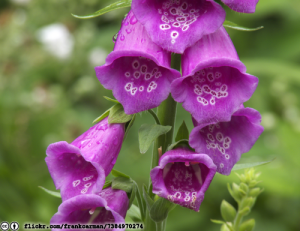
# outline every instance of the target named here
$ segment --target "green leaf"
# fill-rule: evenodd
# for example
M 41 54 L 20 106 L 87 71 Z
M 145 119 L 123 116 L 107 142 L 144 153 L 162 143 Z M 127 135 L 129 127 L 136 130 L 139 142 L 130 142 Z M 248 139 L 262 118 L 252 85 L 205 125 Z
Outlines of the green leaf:
M 212 222 L 216 224 L 224 224 L 225 222 L 224 221 L 211 219 L 211 223 Z
M 127 208 L 130 208 L 131 207 L 134 200 L 136 196 L 136 193 L 137 189 L 135 185 L 133 185 L 132 190 L 129 196 L 129 207 Z
M 189 144 L 188 140 L 184 139 L 182 140 L 180 140 L 174 143 L 169 146 L 168 145 L 167 151 L 169 151 L 176 148 L 176 147 L 181 146 L 185 146 L 191 149 L 191 150 L 195 150 L 193 149 L 189 146 Z
M 148 210 L 150 211 L 154 203 L 154 202 L 150 196 L 149 195 L 147 191 L 147 189 L 145 185 L 143 187 L 143 196 L 145 200 L 146 204 Z
M 140 211 L 141 215 L 141 218 L 144 222 L 145 216 L 145 210 L 144 205 L 145 207 L 143 199 L 140 193 L 139 188 L 137 184 L 134 180 L 131 181 L 134 183 L 136 192 L 136 197 Z
M 114 169 L 111 171 L 111 174 L 116 177 L 122 177 L 130 179 L 131 178 L 127 175 L 121 172 Z
M 105 181 L 105 183 L 102 189 L 104 189 L 110 186 L 111 186 L 112 182 L 111 180 L 107 180 L 109 181 Z
M 110 108 L 107 110 L 101 115 L 92 122 L 93 123 L 98 123 L 99 122 L 109 115 L 111 108 Z
M 128 134 L 128 133 L 134 122 L 136 117 L 136 115 L 135 113 L 129 123 L 126 124 L 125 132 L 124 139 L 125 139 Z
M 185 122 L 184 120 L 178 130 L 175 140 L 175 142 L 182 140 L 188 140 L 189 138 L 189 132 Z
M 146 152 L 150 147 L 153 141 L 161 135 L 162 135 L 170 131 L 172 127 L 171 126 L 153 125 L 149 125 L 145 124 L 141 126 L 138 133 L 139 139 L 139 145 L 140 151 L 142 154 Z
M 175 207 L 175 204 L 174 204 L 168 200 L 167 200 L 164 198 L 159 198 L 159 199 L 155 201 L 150 210 L 150 216 L 152 220 L 156 222 L 160 222 L 164 221 L 167 217 L 169 212 Z
M 110 98 L 106 96 L 104 96 L 105 99 L 114 103 L 118 103 L 116 104 L 120 103 L 115 99 Z
M 41 186 L 37 186 L 46 192 L 47 193 L 55 197 L 61 198 L 61 196 L 59 192 L 52 191 L 45 188 Z
M 127 212 L 126 216 L 129 216 L 134 222 L 139 223 L 142 221 L 141 216 L 140 210 L 136 205 L 132 204 L 132 205 L 128 211 Z
M 242 31 L 255 31 L 263 28 L 265 27 L 261 26 L 256 28 L 249 28 L 237 25 L 237 24 L 227 20 L 225 20 L 225 23 L 224 21 L 223 26 L 229 28 Z
M 75 18 L 84 19 L 88 19 L 92 18 L 97 17 L 104 14 L 114 10 L 126 7 L 130 7 L 131 5 L 131 0 L 122 0 L 117 2 L 116 2 L 92 14 L 84 16 L 80 16 L 72 14 Z
M 238 170 L 249 168 L 263 165 L 267 164 L 273 161 L 274 160 L 275 160 L 275 158 L 273 159 L 268 161 L 260 162 L 249 163 L 239 164 L 235 164 L 233 168 L 232 169 L 233 171 Z
M 109 123 L 125 123 L 131 120 L 133 116 L 134 115 L 129 115 L 125 114 L 123 107 L 121 104 L 115 104 L 111 109 L 109 113 L 108 122 Z
M 112 180 L 112 189 L 119 189 L 124 191 L 128 193 L 131 193 L 133 189 L 134 185 L 132 181 L 130 181 L 132 180 L 124 177 L 117 177 Z

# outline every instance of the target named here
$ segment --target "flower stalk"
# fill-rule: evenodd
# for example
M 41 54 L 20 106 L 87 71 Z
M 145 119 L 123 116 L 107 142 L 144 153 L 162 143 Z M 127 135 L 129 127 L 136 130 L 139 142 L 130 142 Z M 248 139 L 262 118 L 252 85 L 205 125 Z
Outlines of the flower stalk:
M 169 94 L 169 97 L 164 101 L 161 104 L 157 109 L 157 116 L 159 121 L 161 125 L 166 126 L 172 126 L 172 128 L 167 134 L 159 136 L 154 143 L 152 155 L 152 159 L 151 168 L 152 169 L 158 165 L 159 157 L 159 153 L 158 149 L 162 146 L 162 155 L 166 151 L 167 147 L 172 143 L 174 130 L 175 119 L 176 115 L 177 103 Z M 147 210 L 145 224 L 145 231 L 154 231 L 154 230 L 158 231 L 165 230 L 165 225 L 163 224 L 167 221 L 164 221 L 158 224 L 151 220 L 149 213 L 149 210 Z M 180 71 L 181 58 L 179 54 L 173 54 L 172 57 L 171 67 L 176 70 Z M 152 193 L 151 181 L 149 178 L 149 194 L 152 199 L 154 198 L 155 194 Z

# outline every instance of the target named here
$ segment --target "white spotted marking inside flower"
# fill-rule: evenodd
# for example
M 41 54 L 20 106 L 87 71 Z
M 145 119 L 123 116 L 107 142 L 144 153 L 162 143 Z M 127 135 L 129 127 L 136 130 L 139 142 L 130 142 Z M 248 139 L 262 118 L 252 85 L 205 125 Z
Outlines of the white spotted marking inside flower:
M 215 105 L 215 97 L 213 95 L 210 100 L 210 104 L 213 105 Z
M 95 176 L 92 175 L 88 177 L 84 177 L 83 180 L 83 181 L 87 181 L 93 178 Z
M 197 101 L 203 105 L 206 106 L 208 101 L 210 105 L 215 105 L 217 100 L 217 99 L 226 98 L 228 95 L 228 85 L 224 84 L 220 82 L 214 82 L 217 78 L 218 77 L 219 78 L 223 75 L 219 72 L 213 72 L 213 68 L 211 66 L 210 68 L 206 68 L 196 72 L 192 77 L 191 75 L 191 83 L 200 83 L 200 85 L 196 84 L 193 86 L 199 86 L 201 87 L 201 91 L 203 93 L 207 94 L 205 95 L 204 95 L 200 98 L 197 97 Z M 195 88 L 194 91 L 198 96 L 199 91 L 200 90 L 196 90 L 195 91 L 196 87 Z M 200 75 L 206 76 L 206 78 L 200 78 Z M 206 74 L 205 70 L 209 70 L 210 71 Z M 201 84 L 205 82 L 209 84 Z M 203 100 L 201 99 L 205 99 L 205 101 Z M 198 89 L 200 88 L 198 87 L 197 88 Z M 211 95 L 211 97 L 208 96 Z
M 152 77 L 153 76 L 149 73 L 148 73 L 146 74 L 145 75 L 145 80 L 150 80 Z
M 137 87 L 135 87 L 131 88 L 131 92 L 130 90 L 131 95 L 135 95 L 137 91 Z
M 222 142 L 224 138 L 223 134 L 221 132 L 217 132 L 216 135 L 216 139 L 220 142 Z
M 161 16 L 160 17 L 162 24 L 158 25 L 161 30 L 167 30 L 172 28 L 172 27 L 182 31 L 184 32 L 188 30 L 190 25 L 195 22 L 200 15 L 198 10 L 192 8 L 192 4 L 188 5 L 188 3 L 184 1 L 182 4 L 180 0 L 170 0 L 162 3 L 162 9 L 158 8 L 158 12 Z M 171 43 L 174 44 L 176 43 L 176 39 L 179 35 L 179 31 L 177 37 L 173 39 L 172 33 L 174 32 L 171 32 Z
M 73 187 L 75 187 L 79 185 L 81 181 L 79 180 L 74 181 L 72 183 Z
M 208 101 L 206 99 L 199 96 L 197 97 L 197 101 L 205 106 L 209 105 L 208 104 Z
M 171 28 L 171 26 L 167 24 L 161 24 L 160 27 L 161 30 L 167 30 Z
M 141 73 L 143 73 L 143 74 L 147 72 L 147 65 L 142 65 L 140 69 Z
M 85 188 L 89 188 L 92 184 L 93 183 L 88 183 L 84 185 Z
M 136 60 L 132 63 L 132 67 L 135 69 L 137 69 L 139 66 L 140 65 L 138 61 Z
M 86 186 L 85 188 L 81 190 L 81 194 L 85 194 L 88 190 L 88 188 Z
M 215 140 L 212 134 L 209 133 L 208 132 L 207 137 L 209 140 L 214 142 Z
M 137 80 L 140 76 L 142 74 L 138 71 L 134 72 L 134 75 L 133 75 Z
M 176 192 L 173 196 L 175 198 L 180 199 L 181 197 L 181 193 L 180 192 Z
M 131 82 L 129 83 L 127 83 L 124 88 L 125 88 L 126 91 L 131 91 L 132 86 L 133 88 L 133 83 Z

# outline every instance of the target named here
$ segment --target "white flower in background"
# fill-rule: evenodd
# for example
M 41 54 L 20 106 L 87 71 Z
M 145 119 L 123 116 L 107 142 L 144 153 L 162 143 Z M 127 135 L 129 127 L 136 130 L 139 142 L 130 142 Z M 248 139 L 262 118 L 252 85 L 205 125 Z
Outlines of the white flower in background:
M 11 0 L 12 3 L 24 5 L 28 4 L 31 0 Z
M 67 59 L 71 54 L 73 49 L 74 41 L 73 37 L 68 30 L 65 25 L 57 23 L 58 24 L 52 24 L 44 27 L 40 29 L 37 33 L 37 39 L 44 45 L 45 49 L 53 55 L 61 59 Z
M 89 61 L 92 66 L 99 66 L 105 64 L 105 60 L 107 55 L 108 55 L 106 51 L 102 48 L 101 47 L 97 47 L 92 50 L 91 51 L 89 54 Z

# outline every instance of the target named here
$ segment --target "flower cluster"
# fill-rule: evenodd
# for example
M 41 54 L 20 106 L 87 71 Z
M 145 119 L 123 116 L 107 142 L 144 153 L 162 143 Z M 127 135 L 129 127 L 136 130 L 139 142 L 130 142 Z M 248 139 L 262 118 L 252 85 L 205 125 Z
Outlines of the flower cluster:
M 132 114 L 158 107 L 170 95 L 190 113 L 195 127 L 189 135 L 189 147 L 180 145 L 162 155 L 159 160 L 159 165 L 150 171 L 154 194 L 180 205 L 198 211 L 206 191 L 216 172 L 228 175 L 243 153 L 248 152 L 264 130 L 260 124 L 261 116 L 255 109 L 244 108 L 243 103 L 251 97 L 257 87 L 258 81 L 256 77 L 246 73 L 246 67 L 239 59 L 231 39 L 222 25 L 225 19 L 225 12 L 219 4 L 212 0 L 132 0 L 132 9 L 124 19 L 116 40 L 114 49 L 107 57 L 106 64 L 95 68 L 97 78 L 106 89 L 112 90 L 114 96 L 122 105 L 126 114 Z M 108 188 L 103 189 L 105 178 L 113 168 L 120 150 L 124 135 L 124 124 L 109 124 L 107 117 L 69 144 L 64 141 L 52 144 L 48 147 L 46 161 L 56 188 L 61 190 L 62 203 L 51 221 L 55 224 L 75 222 L 88 223 L 123 222 L 128 208 L 128 199 L 125 191 Z M 258 0 L 221 0 L 231 8 L 239 12 L 254 13 Z M 181 59 L 182 74 L 178 71 L 171 68 L 171 52 L 182 54 Z

